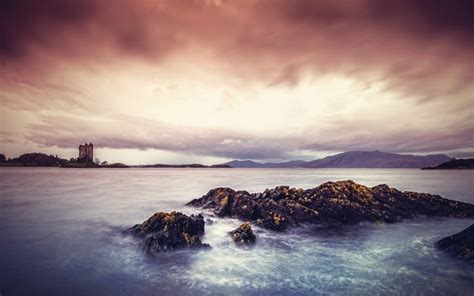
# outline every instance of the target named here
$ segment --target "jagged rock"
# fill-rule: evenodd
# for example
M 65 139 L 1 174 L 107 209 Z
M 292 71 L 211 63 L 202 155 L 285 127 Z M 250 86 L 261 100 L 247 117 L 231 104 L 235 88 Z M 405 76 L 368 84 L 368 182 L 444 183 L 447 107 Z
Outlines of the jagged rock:
M 450 236 L 440 240 L 435 245 L 447 253 L 453 255 L 453 256 L 463 260 L 470 261 L 474 260 L 474 224 L 473 224 L 467 228 L 459 233 Z
M 194 248 L 209 247 L 209 245 L 201 243 L 200 236 L 204 234 L 204 218 L 201 214 L 188 216 L 179 212 L 174 211 L 170 213 L 160 212 L 156 213 L 142 224 L 137 224 L 129 230 L 133 235 L 141 239 L 143 245 L 146 251 L 152 253 L 159 253 L 157 252 L 186 248 Z
M 217 188 L 211 190 L 201 198 L 192 200 L 187 205 L 213 210 L 216 215 L 222 217 L 235 217 L 242 220 L 251 221 L 262 227 L 277 231 L 285 231 L 288 227 L 306 223 L 310 223 L 334 225 L 339 224 L 355 224 L 365 221 L 374 221 L 390 223 L 420 216 L 455 217 L 461 218 L 468 217 L 474 217 L 474 205 L 446 199 L 439 196 L 424 193 L 402 192 L 385 184 L 369 187 L 350 181 L 340 181 L 336 182 L 327 182 L 317 187 L 306 190 L 281 186 L 258 193 L 251 194 L 246 191 L 236 191 L 230 188 Z
M 230 233 L 234 241 L 239 244 L 250 244 L 255 243 L 256 239 L 256 237 L 252 230 L 250 222 L 246 222 L 242 224 L 239 227 L 232 231 Z

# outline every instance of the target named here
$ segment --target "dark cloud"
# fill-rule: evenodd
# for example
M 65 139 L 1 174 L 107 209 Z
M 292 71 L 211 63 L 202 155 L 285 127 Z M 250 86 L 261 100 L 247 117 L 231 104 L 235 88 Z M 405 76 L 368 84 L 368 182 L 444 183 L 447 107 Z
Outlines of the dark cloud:
M 407 39 L 429 41 L 443 40 L 446 36 L 471 46 L 474 39 L 473 2 L 468 0 L 440 0 L 436 1 L 424 0 L 403 1 L 393 0 L 326 1 L 290 0 L 222 1 L 222 5 L 213 5 L 208 1 L 169 1 L 145 1 L 121 0 L 113 1 L 91 0 L 76 1 L 70 0 L 4 0 L 0 5 L 1 44 L 0 54 L 4 56 L 20 56 L 39 48 L 62 47 L 66 50 L 71 50 L 79 43 L 88 43 L 91 49 L 107 44 L 129 54 L 146 56 L 183 46 L 188 43 L 196 43 L 232 54 L 247 49 L 259 54 L 260 50 L 271 55 L 294 51 L 316 45 L 326 46 L 324 38 L 330 37 L 332 43 L 351 46 L 371 42 L 387 41 L 385 34 L 392 38 L 392 46 L 396 47 Z M 333 47 L 337 52 L 345 48 Z M 317 46 L 312 51 L 319 51 Z M 232 45 L 238 48 L 228 48 Z
M 60 31 L 66 29 L 70 29 L 76 26 L 81 26 L 88 21 L 94 18 L 97 7 L 97 1 L 86 0 L 82 1 L 64 0 L 48 0 L 44 1 L 24 0 L 5 0 L 0 3 L 0 55 L 15 58 L 26 54 L 30 47 L 36 44 L 45 45 L 49 43 L 62 43 L 62 36 L 55 36 Z
M 472 45 L 474 41 L 473 35 L 474 33 L 474 2 L 469 0 L 457 0 L 453 1 L 445 0 L 440 0 L 436 1 L 428 0 L 399 1 L 395 0 L 380 1 L 372 0 L 370 6 L 370 11 L 372 16 L 383 23 L 391 23 L 396 25 L 400 20 L 404 23 L 405 29 L 410 30 L 416 34 L 427 34 L 431 37 L 435 38 L 442 34 L 453 34 L 459 37 L 459 41 L 468 43 Z
M 172 53 L 188 48 L 208 49 L 236 76 L 267 81 L 270 85 L 276 83 L 296 84 L 302 71 L 317 73 L 337 72 L 362 78 L 375 75 L 383 76 L 392 86 L 413 92 L 420 88 L 426 92 L 431 84 L 426 74 L 436 77 L 455 75 L 458 83 L 472 82 L 474 69 L 473 37 L 474 33 L 473 1 L 423 0 L 404 1 L 392 0 L 326 1 L 288 0 L 222 1 L 220 6 L 207 1 L 144 1 L 122 0 L 113 1 L 89 0 L 82 1 L 64 0 L 4 0 L 0 11 L 0 57 L 10 64 L 27 57 L 28 67 L 34 70 L 31 64 L 41 63 L 42 55 L 53 55 L 82 62 L 92 58 L 95 63 L 118 58 L 122 55 L 142 58 L 156 62 Z M 453 75 L 451 69 L 458 69 Z

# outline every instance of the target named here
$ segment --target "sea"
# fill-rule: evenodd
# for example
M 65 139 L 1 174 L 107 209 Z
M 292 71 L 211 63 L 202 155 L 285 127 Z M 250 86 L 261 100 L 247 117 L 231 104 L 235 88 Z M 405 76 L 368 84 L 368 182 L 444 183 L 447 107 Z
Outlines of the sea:
M 285 233 L 276 233 L 254 227 L 258 242 L 252 247 L 241 247 L 234 244 L 228 233 L 242 222 L 229 218 L 213 218 L 213 224 L 207 224 L 202 241 L 211 245 L 209 250 L 183 250 L 161 253 L 154 256 L 147 255 L 134 239 L 123 233 L 126 229 L 145 220 L 158 211 L 180 211 L 187 214 L 198 213 L 202 210 L 185 206 L 188 201 L 200 197 L 216 186 L 256 192 L 282 185 L 303 188 L 313 188 L 327 181 L 350 180 L 369 186 L 385 184 L 403 191 L 427 192 L 460 201 L 474 203 L 474 171 L 462 170 L 445 171 L 435 170 L 399 169 L 173 169 L 136 168 L 122 169 L 0 168 L 0 296 L 28 295 L 329 295 L 474 295 L 474 265 L 450 257 L 433 247 L 437 240 L 461 231 L 474 223 L 474 219 L 434 218 L 419 218 L 392 224 L 365 224 L 331 230 L 310 226 L 294 228 Z

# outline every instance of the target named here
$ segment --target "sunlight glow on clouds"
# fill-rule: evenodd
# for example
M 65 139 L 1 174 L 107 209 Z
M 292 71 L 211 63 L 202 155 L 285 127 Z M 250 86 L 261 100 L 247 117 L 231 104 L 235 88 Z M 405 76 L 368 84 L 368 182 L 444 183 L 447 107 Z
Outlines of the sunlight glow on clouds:
M 319 1 L 131 1 L 121 0 L 110 10 L 100 1 L 89 0 L 81 2 L 47 0 L 42 3 L 21 0 L 11 4 L 2 13 L 2 45 L 0 49 L 1 151 L 12 157 L 24 152 L 39 151 L 58 153 L 65 157 L 75 156 L 77 145 L 82 142 L 93 142 L 106 160 L 133 163 L 167 162 L 202 162 L 213 163 L 232 159 L 283 160 L 323 156 L 328 153 L 352 150 L 381 150 L 404 153 L 422 153 L 443 152 L 457 154 L 474 152 L 474 54 L 471 36 L 473 23 L 463 15 L 463 3 L 439 2 L 444 8 L 443 16 L 429 1 L 417 0 L 415 6 L 387 0 L 385 9 L 374 1 Z M 23 17 L 21 7 L 37 7 Z M 61 15 L 54 14 L 52 8 L 64 11 Z

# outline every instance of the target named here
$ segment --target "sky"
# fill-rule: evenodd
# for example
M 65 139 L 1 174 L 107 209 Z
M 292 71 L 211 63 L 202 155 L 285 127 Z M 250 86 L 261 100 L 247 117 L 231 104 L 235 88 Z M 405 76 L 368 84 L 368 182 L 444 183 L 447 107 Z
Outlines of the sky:
M 103 160 L 133 164 L 168 163 L 219 163 L 234 159 L 250 159 L 262 161 L 309 160 L 344 151 L 371 150 L 418 154 L 444 153 L 459 157 L 474 156 L 474 1 L 440 0 L 321 0 L 213 0 L 164 1 L 156 0 L 3 0 L 0 5 L 0 152 L 10 157 L 33 151 L 57 154 L 66 158 L 77 156 L 78 144 L 88 142 L 94 143 L 96 156 Z

